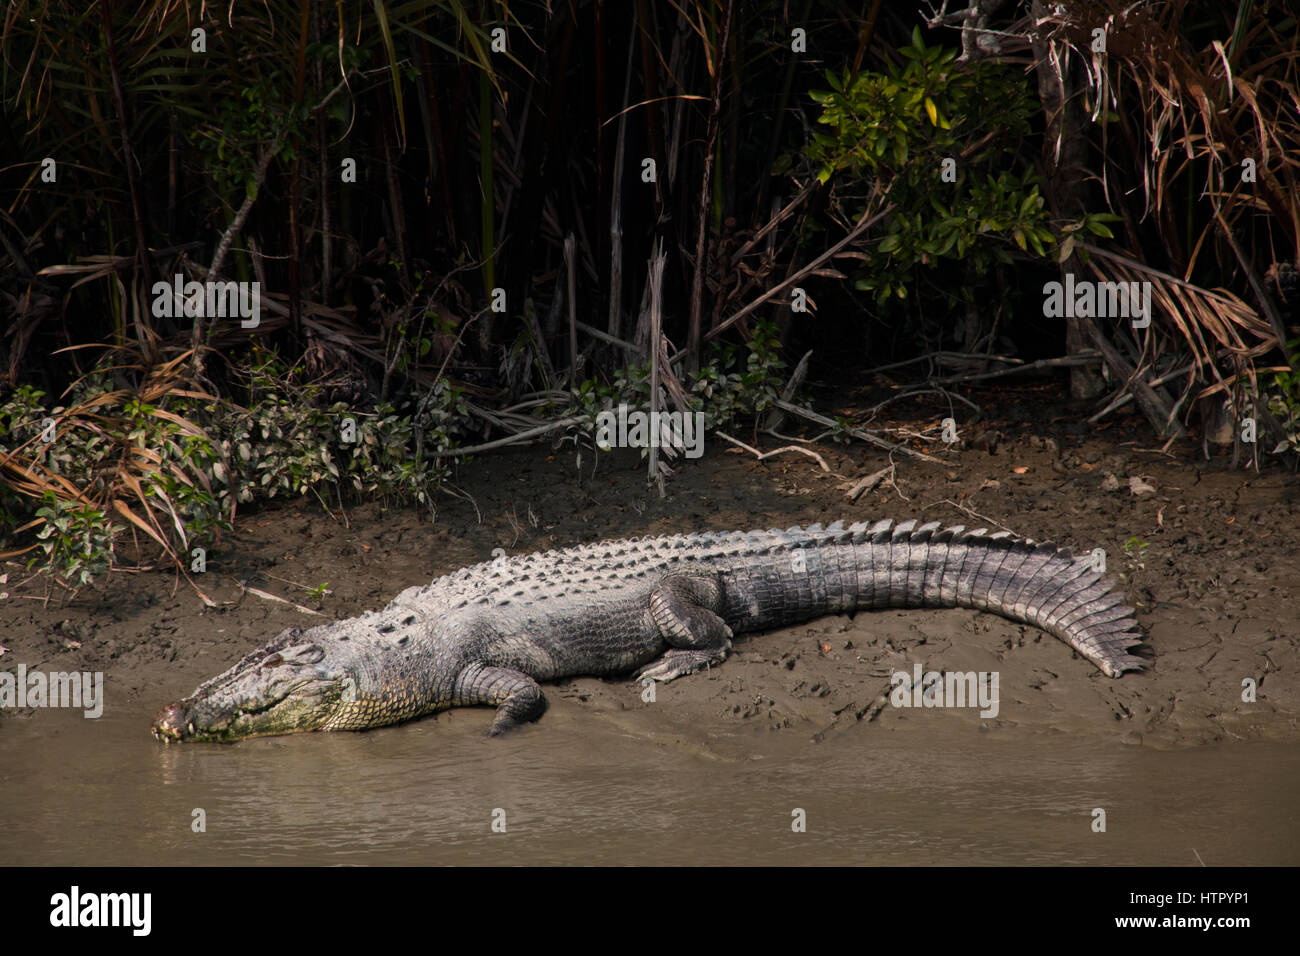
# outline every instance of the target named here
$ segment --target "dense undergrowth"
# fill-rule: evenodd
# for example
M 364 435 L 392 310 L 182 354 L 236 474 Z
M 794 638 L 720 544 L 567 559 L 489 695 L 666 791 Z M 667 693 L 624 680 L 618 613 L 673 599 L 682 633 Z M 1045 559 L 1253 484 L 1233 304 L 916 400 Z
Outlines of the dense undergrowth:
M 477 430 L 460 389 L 441 378 L 423 392 L 406 391 L 365 408 L 330 399 L 328 385 L 310 381 L 271 350 L 258 348 L 250 355 L 243 405 L 181 385 L 182 361 L 170 363 L 171 380 L 164 385 L 151 378 L 138 390 L 115 389 L 109 369 L 112 353 L 57 402 L 28 385 L 15 390 L 0 407 L 0 544 L 8 556 L 23 555 L 29 569 L 73 587 L 83 586 L 115 567 L 172 565 L 186 572 L 200 571 L 207 551 L 237 522 L 240 507 L 307 495 L 326 509 L 362 500 L 435 509 L 437 495 L 452 473 L 449 453 Z M 688 380 L 691 409 L 704 413 L 708 429 L 763 414 L 780 392 L 783 363 L 770 327 L 760 326 L 748 347 L 721 346 L 712 350 L 708 364 Z M 631 366 L 606 383 L 590 378 L 571 391 L 568 408 L 557 402 L 551 413 L 576 419 L 569 434 L 599 452 L 594 436 L 599 413 L 622 404 L 648 407 L 649 369 Z M 134 545 L 129 560 L 120 554 L 128 538 Z

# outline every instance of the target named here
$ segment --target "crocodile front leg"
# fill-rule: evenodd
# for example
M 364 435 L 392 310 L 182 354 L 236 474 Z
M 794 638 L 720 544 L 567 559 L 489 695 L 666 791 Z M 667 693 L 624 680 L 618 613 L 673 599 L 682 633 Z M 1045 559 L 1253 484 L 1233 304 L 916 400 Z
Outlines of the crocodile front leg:
M 489 731 L 489 736 L 496 736 L 521 723 L 535 721 L 545 712 L 547 704 L 538 682 L 520 670 L 476 664 L 465 669 L 456 681 L 454 705 L 489 705 L 497 707 L 496 717 Z
M 676 574 L 665 578 L 652 590 L 649 600 L 651 614 L 663 638 L 672 647 L 662 657 L 637 671 L 634 678 L 639 681 L 648 678 L 666 682 L 723 661 L 731 650 L 733 631 L 720 616 L 723 606 L 723 590 L 715 575 Z

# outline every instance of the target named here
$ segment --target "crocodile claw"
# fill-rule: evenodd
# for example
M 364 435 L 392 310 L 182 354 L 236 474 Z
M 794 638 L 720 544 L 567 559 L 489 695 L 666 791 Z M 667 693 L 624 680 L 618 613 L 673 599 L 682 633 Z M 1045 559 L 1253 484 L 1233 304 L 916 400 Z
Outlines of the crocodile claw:
M 666 683 L 677 678 L 709 667 L 714 663 L 720 663 L 725 656 L 725 652 L 678 649 L 670 649 L 660 658 L 636 671 L 635 680 L 639 682 L 648 678 Z

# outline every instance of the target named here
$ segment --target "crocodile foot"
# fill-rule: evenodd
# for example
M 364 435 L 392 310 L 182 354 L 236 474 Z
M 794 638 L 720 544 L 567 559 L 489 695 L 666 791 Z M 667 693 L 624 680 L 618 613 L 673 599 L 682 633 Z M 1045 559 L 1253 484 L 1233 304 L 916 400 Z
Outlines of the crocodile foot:
M 706 650 L 672 649 L 665 652 L 663 656 L 638 670 L 633 677 L 638 682 L 648 678 L 659 681 L 666 682 L 722 662 L 730 650 L 731 642 L 727 641 L 723 647 Z

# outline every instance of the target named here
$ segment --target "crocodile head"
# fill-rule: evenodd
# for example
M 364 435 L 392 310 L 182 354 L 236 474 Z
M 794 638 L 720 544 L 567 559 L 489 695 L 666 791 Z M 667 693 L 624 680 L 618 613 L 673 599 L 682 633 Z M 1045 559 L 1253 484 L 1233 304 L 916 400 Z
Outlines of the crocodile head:
M 297 627 L 284 631 L 273 643 L 252 653 L 224 673 L 202 684 L 193 694 L 162 709 L 152 726 L 154 736 L 163 741 L 230 741 L 253 737 L 322 729 L 341 709 L 356 685 L 347 670 L 318 643 L 312 641 Z

